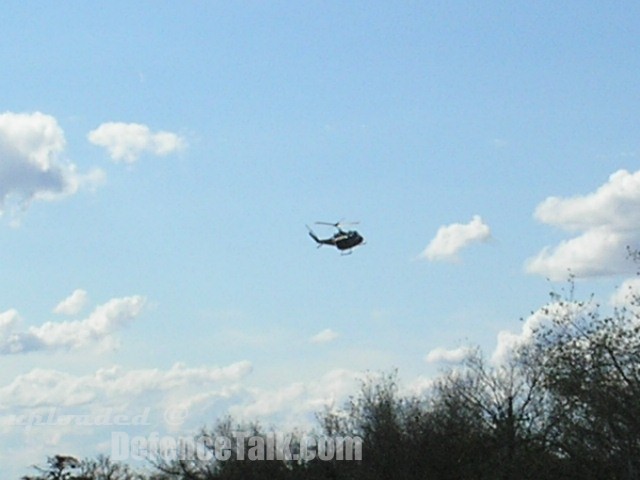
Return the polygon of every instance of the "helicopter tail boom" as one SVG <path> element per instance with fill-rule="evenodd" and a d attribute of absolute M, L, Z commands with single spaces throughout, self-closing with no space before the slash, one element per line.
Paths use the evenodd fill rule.
<path fill-rule="evenodd" d="M 325 242 L 323 242 L 320 238 L 316 236 L 314 232 L 307 226 L 308 231 L 309 235 L 318 245 L 318 247 L 322 246 Z"/>

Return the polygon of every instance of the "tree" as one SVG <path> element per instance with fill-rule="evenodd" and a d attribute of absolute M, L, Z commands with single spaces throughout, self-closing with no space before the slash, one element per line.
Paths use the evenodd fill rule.
<path fill-rule="evenodd" d="M 266 458 L 263 446 L 267 446 L 267 438 L 274 436 L 269 432 L 264 432 L 259 423 L 235 424 L 230 416 L 219 421 L 212 429 L 203 429 L 193 440 L 206 450 L 201 450 L 199 455 L 188 455 L 184 458 L 166 459 L 159 455 L 153 462 L 156 469 L 161 475 L 156 480 L 212 480 L 216 479 L 235 480 L 247 480 L 268 478 L 276 480 L 285 480 L 299 478 L 296 472 L 300 469 L 300 465 L 290 458 L 275 458 L 275 450 L 273 459 Z M 216 445 L 215 439 L 226 438 L 231 442 L 223 447 L 226 453 L 221 456 L 220 445 Z M 289 445 L 294 452 L 297 446 L 296 439 L 291 435 L 292 441 Z M 257 454 L 255 459 L 251 453 Z"/>
<path fill-rule="evenodd" d="M 230 455 L 221 458 L 216 444 L 203 442 L 209 455 L 203 458 L 156 459 L 148 480 L 288 479 L 335 480 L 421 479 L 434 480 L 550 480 L 554 479 L 599 480 L 639 480 L 640 474 L 640 296 L 630 290 L 627 303 L 604 315 L 593 298 L 576 302 L 572 277 L 568 294 L 552 294 L 550 303 L 542 309 L 548 321 L 540 323 L 526 343 L 522 343 L 503 364 L 487 363 L 478 349 L 470 351 L 464 362 L 441 375 L 427 394 L 420 397 L 399 395 L 397 372 L 365 378 L 357 395 L 349 399 L 342 409 L 317 415 L 322 433 L 331 438 L 361 438 L 363 458 L 350 461 L 290 458 L 251 460 L 249 453 L 255 440 L 266 440 L 270 434 L 257 423 L 237 424 L 228 416 L 210 429 L 202 429 L 199 440 L 225 437 L 231 440 L 224 448 Z M 22 480 L 141 480 L 146 478 L 101 456 L 95 462 L 59 455 L 48 459 L 48 467 L 38 468 L 40 475 Z M 301 452 L 301 437 L 294 432 L 290 433 L 291 454 Z M 629 253 L 640 264 L 640 251 Z"/>
<path fill-rule="evenodd" d="M 514 355 L 507 363 L 499 365 L 487 365 L 479 350 L 472 350 L 462 365 L 453 369 L 438 381 L 431 407 L 434 422 L 442 436 L 442 443 L 452 455 L 453 464 L 458 471 L 449 478 L 534 479 L 557 478 L 558 464 L 548 449 L 550 428 L 547 415 L 548 398 L 541 382 L 542 372 L 524 363 L 519 355 Z M 440 464 L 441 476 L 452 468 L 445 463 Z"/>
<path fill-rule="evenodd" d="M 111 461 L 109 457 L 103 456 L 98 456 L 97 459 L 85 459 L 80 461 L 74 457 L 65 455 L 56 455 L 47 459 L 47 467 L 34 467 L 41 473 L 36 476 L 23 476 L 22 480 L 144 480 L 144 475 L 133 472 L 128 465 Z"/>
<path fill-rule="evenodd" d="M 41 467 L 35 466 L 33 467 L 41 473 L 35 476 L 23 476 L 21 480 L 68 480 L 81 478 L 79 475 L 79 470 L 80 462 L 74 457 L 66 455 L 55 455 L 52 457 L 47 457 L 47 467 Z"/>
<path fill-rule="evenodd" d="M 539 365 L 543 374 L 543 385 L 550 395 L 550 419 L 554 426 L 553 438 L 555 450 L 560 457 L 565 459 L 573 474 L 582 478 L 635 479 L 640 475 L 640 343 L 640 320 L 637 309 L 640 305 L 638 295 L 630 294 L 628 307 L 616 308 L 612 315 L 601 315 L 599 306 L 593 300 L 578 302 L 573 299 L 573 280 L 570 279 L 571 293 L 567 298 L 552 294 L 552 307 L 546 309 L 552 321 L 536 329 L 534 341 L 528 352 L 529 362 Z"/>
<path fill-rule="evenodd" d="M 326 471 L 332 466 L 335 477 L 331 478 L 385 479 L 408 478 L 418 478 L 412 460 L 416 452 L 407 431 L 408 420 L 415 408 L 412 400 L 400 397 L 397 390 L 397 372 L 377 377 L 371 376 L 362 382 L 359 396 L 350 398 L 342 412 L 327 412 L 319 418 L 325 434 L 331 436 L 340 436 L 362 439 L 363 450 L 362 461 L 334 462 L 323 466 Z"/>
<path fill-rule="evenodd" d="M 100 455 L 95 459 L 86 459 L 81 462 L 79 467 L 80 475 L 78 478 L 85 480 L 145 480 L 145 475 L 135 472 L 127 465 L 119 462 L 112 461 L 109 457 Z"/>

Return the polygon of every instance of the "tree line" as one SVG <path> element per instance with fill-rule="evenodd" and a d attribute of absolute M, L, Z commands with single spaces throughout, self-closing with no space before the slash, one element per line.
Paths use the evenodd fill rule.
<path fill-rule="evenodd" d="M 372 376 L 362 382 L 360 391 L 339 410 L 322 412 L 317 415 L 318 431 L 330 437 L 357 437 L 362 439 L 362 459 L 353 461 L 309 459 L 239 460 L 232 455 L 229 459 L 152 460 L 143 472 L 105 457 L 81 460 L 61 455 L 51 457 L 23 480 L 171 480 L 331 479 L 524 480 L 568 479 L 593 480 L 627 480 L 640 479 L 640 298 L 631 292 L 628 305 L 605 315 L 593 300 L 575 301 L 572 287 L 569 294 L 554 294 L 544 311 L 550 320 L 533 329 L 529 338 L 515 349 L 507 360 L 498 365 L 486 360 L 479 349 L 470 351 L 463 363 L 442 373 L 425 395 L 409 396 L 399 394 L 397 372 Z M 235 431 L 250 431 L 265 438 L 270 434 L 258 424 L 238 425 L 230 418 L 223 418 L 212 428 L 203 430 L 202 435 L 230 435 Z M 251 446 L 235 444 L 233 449 Z"/>

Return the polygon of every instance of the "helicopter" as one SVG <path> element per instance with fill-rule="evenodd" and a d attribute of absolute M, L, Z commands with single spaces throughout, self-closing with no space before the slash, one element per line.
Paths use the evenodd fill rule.
<path fill-rule="evenodd" d="M 346 223 L 338 222 L 334 223 L 326 222 L 314 222 L 318 225 L 327 225 L 332 226 L 338 230 L 332 237 L 325 239 L 320 239 L 307 225 L 307 228 L 312 239 L 318 244 L 318 248 L 325 245 L 335 246 L 338 250 L 346 252 L 342 254 L 351 254 L 353 248 L 364 243 L 364 239 L 357 231 L 353 230 L 345 231 L 340 226 L 356 224 L 359 222 L 352 222 Z"/>

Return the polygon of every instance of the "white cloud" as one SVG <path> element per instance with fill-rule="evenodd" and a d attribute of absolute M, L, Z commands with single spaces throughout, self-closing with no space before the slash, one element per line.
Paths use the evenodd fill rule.
<path fill-rule="evenodd" d="M 0 115 L 0 214 L 9 207 L 15 212 L 26 209 L 34 199 L 48 201 L 76 193 L 81 186 L 95 186 L 104 179 L 104 173 L 96 168 L 86 174 L 79 173 L 75 164 L 63 158 L 65 143 L 64 133 L 54 117 L 39 112 L 31 113 L 17 113 L 7 112 Z"/>
<path fill-rule="evenodd" d="M 424 397 L 433 387 L 437 385 L 437 377 L 419 376 L 413 379 L 405 386 L 399 391 L 402 396 L 417 397 Z"/>
<path fill-rule="evenodd" d="M 259 388 L 248 385 L 252 364 L 244 360 L 223 366 L 209 366 L 191 367 L 178 363 L 167 369 L 149 368 L 128 368 L 116 365 L 81 374 L 74 374 L 51 369 L 38 368 L 19 375 L 6 385 L 0 385 L 0 432 L 6 445 L 28 446 L 30 454 L 23 465 L 37 463 L 51 453 L 51 446 L 43 443 L 56 443 L 56 451 L 70 451 L 75 455 L 95 457 L 96 453 L 109 453 L 112 431 L 124 431 L 134 435 L 146 436 L 154 432 L 164 435 L 171 432 L 188 435 L 228 414 L 239 422 L 256 420 L 267 426 L 273 425 L 284 431 L 290 431 L 294 428 L 308 429 L 317 425 L 316 413 L 341 406 L 356 389 L 361 375 L 345 369 L 332 370 L 310 381 L 296 381 L 283 385 Z M 13 454 L 5 449 L 0 452 L 0 463 L 7 465 Z M 138 421 L 128 426 L 127 420 Z"/>
<path fill-rule="evenodd" d="M 587 319 L 590 312 L 593 312 L 596 307 L 596 304 L 562 301 L 564 302 L 555 302 L 545 306 L 532 313 L 523 323 L 520 332 L 515 333 L 507 330 L 499 331 L 497 338 L 497 344 L 491 358 L 492 362 L 496 364 L 504 364 L 510 359 L 517 349 L 532 342 L 537 329 L 546 324 L 547 325 L 554 321 L 570 327 L 571 322 L 576 322 L 580 323 L 580 319 Z"/>
<path fill-rule="evenodd" d="M 634 277 L 626 280 L 620 285 L 612 295 L 609 302 L 613 307 L 630 309 L 635 312 L 640 311 L 640 278 Z"/>
<path fill-rule="evenodd" d="M 425 258 L 431 261 L 454 261 L 458 259 L 458 254 L 462 249 L 471 244 L 488 240 L 491 235 L 490 228 L 484 223 L 479 215 L 474 215 L 472 219 L 469 223 L 465 224 L 456 223 L 445 226 L 439 228 L 435 237 L 421 254 L 420 257 Z"/>
<path fill-rule="evenodd" d="M 21 408 L 43 406 L 53 406 L 64 407 L 84 405 L 95 398 L 95 393 L 81 380 L 68 373 L 50 369 L 36 368 L 26 373 L 19 375 L 9 384 L 0 389 L 0 398 L 7 408 L 16 407 Z"/>
<path fill-rule="evenodd" d="M 508 145 L 509 147 L 509 143 L 507 140 L 500 138 L 496 138 L 492 140 L 492 142 L 493 146 L 498 149 L 502 149 L 507 147 Z"/>
<path fill-rule="evenodd" d="M 185 140 L 177 134 L 164 131 L 152 132 L 148 126 L 141 124 L 133 123 L 109 122 L 102 124 L 88 134 L 88 138 L 91 143 L 106 148 L 113 161 L 118 162 L 133 163 L 144 153 L 163 156 L 176 152 L 186 146 Z"/>
<path fill-rule="evenodd" d="M 446 363 L 455 364 L 460 363 L 467 357 L 470 352 L 469 347 L 461 347 L 454 349 L 446 349 L 442 347 L 439 347 L 432 350 L 426 355 L 425 360 L 428 363 Z"/>
<path fill-rule="evenodd" d="M 527 261 L 526 268 L 528 272 L 544 275 L 554 280 L 566 279 L 569 271 L 577 277 L 607 276 L 632 272 L 635 266 L 626 258 L 626 246 L 637 247 L 640 242 L 640 171 L 633 173 L 623 170 L 619 170 L 610 176 L 608 181 L 591 194 L 566 198 L 550 197 L 543 201 L 535 210 L 535 218 L 546 224 L 556 226 L 569 232 L 576 232 L 577 236 L 563 241 L 554 247 L 545 247 L 534 257 Z"/>
<path fill-rule="evenodd" d="M 0 315 L 0 354 L 16 354 L 37 351 L 81 348 L 104 341 L 109 341 L 113 333 L 118 329 L 134 320 L 142 311 L 146 301 L 141 295 L 121 298 L 115 298 L 98 307 L 85 319 L 76 321 L 54 322 L 49 321 L 39 326 L 31 326 L 25 331 L 15 332 L 17 314 L 10 311 Z"/>
<path fill-rule="evenodd" d="M 58 314 L 69 315 L 75 315 L 79 313 L 85 306 L 87 304 L 88 298 L 87 292 L 81 289 L 76 289 L 71 295 L 62 301 L 54 308 L 53 312 Z"/>
<path fill-rule="evenodd" d="M 222 367 L 214 366 L 192 367 L 177 363 L 167 370 L 151 369 L 129 369 L 116 365 L 100 369 L 87 375 L 77 375 L 50 369 L 38 368 L 17 376 L 12 382 L 0 388 L 0 402 L 6 410 L 11 410 L 17 414 L 45 407 L 56 407 L 61 414 L 71 408 L 77 415 L 113 408 L 117 410 L 132 408 L 131 414 L 138 413 L 144 408 L 156 407 L 167 404 L 171 396 L 178 394 L 180 399 L 188 399 L 199 389 L 211 392 L 215 389 L 222 389 L 225 385 L 234 384 L 247 376 L 252 370 L 251 362 L 241 361 Z M 154 416 L 156 421 L 164 422 L 164 408 Z"/>
<path fill-rule="evenodd" d="M 311 343 L 319 344 L 326 343 L 330 342 L 339 337 L 339 334 L 328 328 L 313 336 L 310 340 Z"/>
<path fill-rule="evenodd" d="M 362 379 L 363 375 L 352 370 L 342 368 L 338 368 L 325 373 L 319 380 L 310 383 L 310 394 L 305 406 L 310 412 L 317 412 L 327 408 L 331 409 L 342 408 L 341 402 L 353 394 L 358 381 Z"/>
<path fill-rule="evenodd" d="M 209 384 L 221 382 L 236 382 L 248 375 L 252 370 L 252 364 L 247 361 L 240 361 L 224 367 L 211 366 L 195 367 L 188 368 L 184 363 L 178 362 L 169 369 L 164 371 L 157 369 L 149 369 L 127 370 L 119 365 L 97 371 L 95 377 L 103 393 L 108 396 L 123 397 L 140 395 L 145 392 L 156 391 L 173 391 L 189 385 L 194 386 L 205 386 Z"/>
<path fill-rule="evenodd" d="M 15 327 L 18 323 L 20 319 L 18 313 L 15 309 L 11 309 L 7 311 L 0 313 L 0 339 L 5 338 Z"/>
<path fill-rule="evenodd" d="M 261 388 L 248 388 L 243 401 L 230 406 L 229 412 L 235 419 L 248 421 L 269 419 L 275 421 L 279 428 L 302 427 L 308 427 L 313 424 L 317 413 L 342 407 L 344 402 L 357 387 L 357 380 L 363 378 L 361 374 L 345 369 L 334 369 L 313 381 L 305 382 L 293 382 L 287 385 L 269 389 Z"/>
<path fill-rule="evenodd" d="M 251 419 L 273 415 L 274 413 L 283 410 L 287 405 L 290 409 L 293 404 L 302 404 L 302 398 L 305 394 L 308 388 L 302 383 L 294 383 L 278 389 L 270 391 L 261 389 L 252 389 L 253 397 L 252 402 L 245 406 L 231 408 L 231 413 L 236 414 L 242 418 Z"/>

